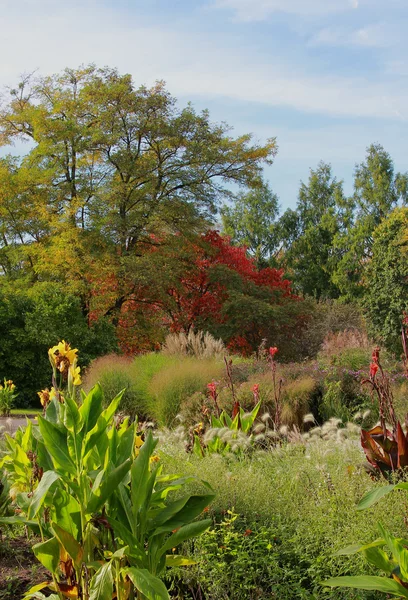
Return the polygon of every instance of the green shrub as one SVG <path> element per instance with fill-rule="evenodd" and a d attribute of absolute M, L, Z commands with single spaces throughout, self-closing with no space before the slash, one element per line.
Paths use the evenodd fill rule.
<path fill-rule="evenodd" d="M 88 392 L 91 388 L 99 382 L 104 392 L 104 404 L 108 405 L 113 398 L 125 389 L 120 405 L 119 410 L 131 415 L 139 414 L 140 408 L 135 401 L 135 394 L 133 388 L 133 382 L 129 372 L 130 368 L 130 360 L 126 358 L 116 355 L 109 355 L 93 360 L 87 372 L 84 381 L 84 389 Z"/>
<path fill-rule="evenodd" d="M 302 427 L 304 418 L 310 409 L 310 400 L 316 388 L 317 384 L 315 380 L 311 376 L 305 375 L 305 376 L 288 383 L 284 386 L 282 396 L 283 405 L 282 410 L 282 423 L 290 426 L 295 425 L 300 428 Z"/>
<path fill-rule="evenodd" d="M 149 416 L 161 426 L 174 426 L 176 417 L 182 408 L 183 403 L 194 394 L 198 392 L 205 392 L 207 383 L 222 376 L 224 366 L 222 362 L 215 359 L 198 359 L 191 357 L 185 357 L 170 364 L 158 371 L 152 378 L 148 386 L 149 394 L 147 401 L 147 409 Z"/>
<path fill-rule="evenodd" d="M 84 383 L 85 390 L 91 389 L 98 381 L 104 390 L 105 402 L 107 403 L 121 391 L 125 390 L 120 406 L 120 410 L 132 416 L 138 415 L 141 420 L 147 417 L 148 407 L 154 399 L 149 391 L 149 385 L 154 375 L 159 371 L 175 362 L 175 358 L 156 353 L 149 353 L 132 359 L 117 355 L 108 355 L 93 361 L 87 371 Z"/>

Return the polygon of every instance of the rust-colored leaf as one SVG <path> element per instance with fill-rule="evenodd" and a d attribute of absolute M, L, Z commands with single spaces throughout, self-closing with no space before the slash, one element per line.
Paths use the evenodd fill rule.
<path fill-rule="evenodd" d="M 408 442 L 399 422 L 398 421 L 397 428 L 397 432 L 398 454 L 398 468 L 404 467 L 408 466 Z"/>

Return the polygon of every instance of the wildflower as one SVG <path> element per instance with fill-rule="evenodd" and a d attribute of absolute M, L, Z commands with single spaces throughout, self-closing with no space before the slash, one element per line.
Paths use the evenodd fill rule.
<path fill-rule="evenodd" d="M 273 358 L 278 351 L 278 348 L 276 347 L 270 347 L 269 350 L 269 354 L 272 359 L 273 359 Z"/>
<path fill-rule="evenodd" d="M 37 393 L 40 399 L 41 405 L 45 408 L 47 407 L 50 401 L 50 392 L 48 388 L 47 388 Z"/>
<path fill-rule="evenodd" d="M 207 384 L 207 388 L 209 391 L 212 398 L 216 397 L 217 391 L 217 386 L 216 382 L 213 381 L 213 382 Z"/>
<path fill-rule="evenodd" d="M 378 363 L 379 359 L 379 355 L 380 349 L 378 346 L 374 348 L 372 354 L 372 362 L 374 363 Z"/>
<path fill-rule="evenodd" d="M 49 357 L 52 367 L 59 371 L 62 374 L 66 376 L 68 372 L 69 367 L 74 364 L 77 359 L 77 349 L 71 349 L 70 345 L 63 340 L 62 342 L 53 347 L 49 349 L 48 353 Z"/>
<path fill-rule="evenodd" d="M 202 422 L 201 422 L 194 428 L 194 432 L 198 434 L 199 434 L 203 431 L 204 427 Z"/>
<path fill-rule="evenodd" d="M 69 375 L 72 380 L 73 385 L 76 386 L 81 385 L 82 381 L 81 382 L 80 371 L 80 367 L 76 365 L 76 361 L 75 359 L 74 364 L 70 365 L 69 370 Z"/>
<path fill-rule="evenodd" d="M 254 384 L 254 387 L 253 385 L 252 390 L 254 397 L 255 402 L 258 402 L 259 398 L 259 384 Z"/>
<path fill-rule="evenodd" d="M 378 370 L 378 364 L 375 362 L 374 362 L 370 364 L 370 376 L 373 380 Z"/>
<path fill-rule="evenodd" d="M 250 529 L 246 529 L 245 533 L 242 535 L 247 536 L 248 536 L 252 534 L 254 532 Z"/>
<path fill-rule="evenodd" d="M 142 446 L 144 442 L 144 441 L 141 436 L 136 436 L 135 443 L 134 442 L 135 451 L 135 455 L 136 457 L 139 455 L 140 449 Z"/>

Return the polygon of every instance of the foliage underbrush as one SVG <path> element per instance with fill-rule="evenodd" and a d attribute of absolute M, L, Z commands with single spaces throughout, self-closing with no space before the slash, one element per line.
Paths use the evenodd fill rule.
<path fill-rule="evenodd" d="M 327 591 L 319 585 L 325 578 L 341 575 L 367 573 L 367 567 L 360 556 L 336 557 L 335 552 L 357 541 L 370 542 L 376 534 L 375 521 L 380 520 L 397 535 L 406 536 L 405 516 L 407 507 L 403 496 L 395 494 L 386 505 L 380 503 L 368 511 L 356 511 L 356 505 L 364 494 L 380 484 L 372 482 L 362 466 L 365 460 L 358 442 L 358 432 L 349 438 L 330 436 L 322 440 L 317 434 L 312 442 L 277 446 L 274 451 L 254 453 L 251 458 L 212 455 L 199 459 L 192 456 L 186 465 L 187 472 L 205 477 L 217 494 L 211 510 L 214 526 L 199 539 L 187 545 L 186 550 L 198 563 L 184 572 L 179 569 L 173 571 L 173 586 L 181 599 L 205 598 L 209 600 L 250 600 L 258 598 L 301 599 L 371 600 L 383 598 L 380 593 L 342 589 Z M 166 454 L 162 457 L 167 468 L 172 470 L 182 459 L 183 448 L 172 440 L 171 444 L 163 443 Z"/>

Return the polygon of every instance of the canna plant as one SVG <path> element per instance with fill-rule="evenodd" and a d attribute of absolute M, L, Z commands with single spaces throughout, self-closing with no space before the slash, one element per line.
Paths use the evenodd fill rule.
<path fill-rule="evenodd" d="M 362 382 L 369 385 L 378 398 L 380 423 L 369 431 L 361 430 L 361 444 L 370 465 L 369 472 L 375 476 L 381 475 L 389 481 L 395 480 L 395 476 L 402 475 L 404 470 L 408 465 L 408 438 L 396 416 L 393 404 L 393 396 L 389 378 L 383 369 L 380 360 L 380 350 L 377 346 L 373 351 L 369 377 Z M 403 329 L 403 342 L 405 333 Z"/>
<path fill-rule="evenodd" d="M 144 438 L 137 429 L 137 423 L 130 424 L 128 419 L 118 421 L 114 416 L 122 397 L 119 393 L 103 411 L 103 392 L 98 384 L 87 395 L 83 394 L 80 406 L 75 399 L 80 378 L 76 352 L 63 342 L 49 351 L 53 372 L 52 389 L 40 392 L 45 415 L 38 417 L 38 426 L 28 422 L 26 429 L 18 431 L 14 437 L 6 436 L 7 449 L 0 461 L 0 467 L 5 471 L 16 511 L 14 516 L 0 518 L 2 524 L 24 524 L 40 535 L 41 541 L 33 547 L 34 555 L 50 573 L 50 579 L 27 592 L 26 598 L 44 598 L 43 589 L 52 590 L 51 599 L 105 600 L 164 599 L 170 598 L 161 577 L 167 565 L 187 565 L 190 560 L 169 552 L 182 542 L 205 531 L 210 526 L 211 520 L 195 520 L 214 498 L 212 493 L 200 495 L 180 495 L 181 487 L 192 479 L 163 474 L 158 455 L 154 454 L 157 442 L 149 431 Z M 171 498 L 176 490 L 178 494 L 176 501 Z"/>
<path fill-rule="evenodd" d="M 239 452 L 244 448 L 251 444 L 252 439 L 251 430 L 257 417 L 261 404 L 259 400 L 259 386 L 256 384 L 253 388 L 254 399 L 257 403 L 249 414 L 245 412 L 236 399 L 235 400 L 231 417 L 225 410 L 221 411 L 218 404 L 217 385 L 215 381 L 207 385 L 208 391 L 216 409 L 216 414 L 207 415 L 210 419 L 210 428 L 206 433 L 202 422 L 192 431 L 193 437 L 191 448 L 196 455 L 202 458 L 205 454 L 218 453 L 223 454 L 231 452 Z"/>
<path fill-rule="evenodd" d="M 4 379 L 3 385 L 0 384 L 0 413 L 6 417 L 10 415 L 10 411 L 13 405 L 14 401 L 18 394 L 15 391 L 16 387 L 12 380 L 8 380 Z"/>
<path fill-rule="evenodd" d="M 399 475 L 405 475 L 408 464 L 408 439 L 394 413 L 392 393 L 388 378 L 382 368 L 379 358 L 379 348 L 375 348 L 372 355 L 372 362 L 370 366 L 370 378 L 364 381 L 371 385 L 379 400 L 380 416 L 380 424 L 369 431 L 362 431 L 361 442 L 367 458 L 376 473 L 380 473 L 389 481 L 397 479 Z M 408 539 L 394 537 L 380 522 L 378 526 L 381 537 L 371 543 L 363 545 L 356 544 L 337 553 L 347 555 L 358 553 L 363 554 L 367 562 L 383 572 L 386 577 L 372 576 L 352 576 L 334 577 L 322 583 L 326 587 L 348 587 L 367 590 L 375 590 L 401 598 L 408 598 Z M 401 481 L 372 490 L 359 502 L 358 509 L 362 510 L 372 506 L 387 494 L 394 490 L 408 491 L 408 482 Z M 403 323 L 402 338 L 405 359 L 404 362 L 406 369 L 408 364 L 408 348 L 405 329 L 407 322 L 405 315 Z M 391 423 L 391 431 L 387 429 L 386 422 Z"/>

